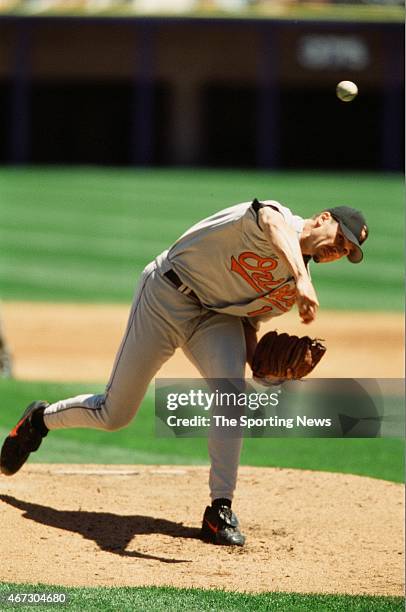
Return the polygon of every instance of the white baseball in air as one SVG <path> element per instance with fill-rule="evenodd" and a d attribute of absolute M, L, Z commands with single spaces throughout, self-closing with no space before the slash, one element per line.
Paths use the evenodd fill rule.
<path fill-rule="evenodd" d="M 348 102 L 352 101 L 356 97 L 358 93 L 358 87 L 354 82 L 350 81 L 342 81 L 337 84 L 336 91 L 337 96 L 341 101 Z"/>

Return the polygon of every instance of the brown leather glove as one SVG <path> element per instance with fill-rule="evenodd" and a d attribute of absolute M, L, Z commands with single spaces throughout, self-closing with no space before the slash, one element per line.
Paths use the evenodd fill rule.
<path fill-rule="evenodd" d="M 273 331 L 264 335 L 257 345 L 253 359 L 252 368 L 254 379 L 264 384 L 278 384 L 288 379 L 299 379 L 309 374 L 321 360 L 326 351 L 326 346 L 318 339 L 313 339 L 307 336 L 300 337 L 286 333 L 280 333 Z"/>

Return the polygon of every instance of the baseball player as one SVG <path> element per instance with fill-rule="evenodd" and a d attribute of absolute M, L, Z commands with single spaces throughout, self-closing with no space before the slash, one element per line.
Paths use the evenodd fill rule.
<path fill-rule="evenodd" d="M 0 377 L 5 378 L 12 378 L 12 359 L 8 344 L 5 338 L 2 321 L 0 317 Z"/>
<path fill-rule="evenodd" d="M 346 206 L 327 209 L 309 219 L 301 218 L 279 203 L 271 200 L 260 202 L 256 199 L 220 211 L 193 226 L 145 268 L 136 291 L 125 332 L 105 392 L 100 395 L 82 395 L 49 404 L 43 401 L 34 402 L 26 410 L 3 444 L 0 461 L 1 470 L 6 476 L 16 473 L 49 432 L 56 429 L 82 427 L 112 431 L 127 426 L 135 415 L 151 380 L 179 346 L 206 379 L 231 379 L 240 381 L 243 389 L 246 362 L 251 363 L 257 341 L 257 330 L 260 322 L 282 315 L 296 304 L 300 318 L 306 325 L 314 321 L 319 304 L 308 270 L 309 260 L 319 263 L 332 262 L 346 256 L 351 263 L 359 263 L 363 257 L 361 245 L 368 235 L 367 225 L 362 213 Z M 211 463 L 209 483 L 212 504 L 205 509 L 201 534 L 203 539 L 218 544 L 243 546 L 245 539 L 231 505 L 236 484 L 241 444 L 241 438 L 220 439 L 209 434 L 208 447 Z"/>

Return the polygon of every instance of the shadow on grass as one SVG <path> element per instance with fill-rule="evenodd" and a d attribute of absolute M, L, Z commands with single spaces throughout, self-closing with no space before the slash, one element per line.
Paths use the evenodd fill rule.
<path fill-rule="evenodd" d="M 148 516 L 136 515 L 124 516 L 106 512 L 89 512 L 80 510 L 72 511 L 61 510 L 20 500 L 8 495 L 1 494 L 0 500 L 25 512 L 24 517 L 41 524 L 81 534 L 84 538 L 94 541 L 101 550 L 128 557 L 155 560 L 165 563 L 186 563 L 192 561 L 161 557 L 128 550 L 125 549 L 135 535 L 158 534 L 167 535 L 176 538 L 182 538 L 199 539 L 200 529 L 187 527 L 182 524 L 164 519 L 158 519 Z"/>

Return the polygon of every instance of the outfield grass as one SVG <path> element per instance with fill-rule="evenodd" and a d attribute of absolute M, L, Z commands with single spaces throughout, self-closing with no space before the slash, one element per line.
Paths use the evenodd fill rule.
<path fill-rule="evenodd" d="M 264 593 L 256 595 L 221 591 L 196 589 L 178 589 L 170 587 L 108 588 L 72 588 L 44 585 L 12 584 L 0 584 L 0 597 L 4 598 L 13 593 L 65 593 L 68 599 L 68 604 L 58 608 L 73 612 L 85 610 L 119 610 L 123 612 L 143 611 L 148 612 L 207 612 L 272 612 L 276 611 L 295 612 L 305 611 L 324 612 L 395 612 L 404 610 L 404 600 L 400 597 L 357 596 L 284 593 Z M 54 606 L 34 605 L 35 610 L 45 611 L 54 608 Z M 18 610 L 32 610 L 34 606 L 24 606 L 20 604 Z"/>
<path fill-rule="evenodd" d="M 351 174 L 243 171 L 98 169 L 94 168 L 70 169 L 22 169 L 0 168 L 0 204 L 2 255 L 0 263 L 1 298 L 6 299 L 98 302 L 130 302 L 137 279 L 143 267 L 194 222 L 222 208 L 257 197 L 277 199 L 302 216 L 308 216 L 328 206 L 347 204 L 363 209 L 370 225 L 370 238 L 365 247 L 365 261 L 358 267 L 343 261 L 324 266 L 312 265 L 312 273 L 322 308 L 373 310 L 401 310 L 403 306 L 403 184 L 401 175 L 383 174 Z"/>
<path fill-rule="evenodd" d="M 34 462 L 96 463 L 113 464 L 207 464 L 207 443 L 205 439 L 195 439 L 155 438 L 153 387 L 151 387 L 134 421 L 126 428 L 115 432 L 81 429 L 59 430 L 50 434 L 39 451 L 29 459 Z M 404 466 L 403 457 L 404 441 L 399 439 L 309 439 L 265 438 L 265 439 L 245 439 L 241 460 L 242 465 L 283 467 L 359 474 L 399 482 L 404 481 Z M 30 383 L 3 380 L 0 384 L 1 403 L 0 422 L 0 435 L 4 436 L 15 423 L 26 405 L 35 399 L 44 399 L 52 401 L 88 392 L 102 392 L 101 385 L 74 384 Z"/>

